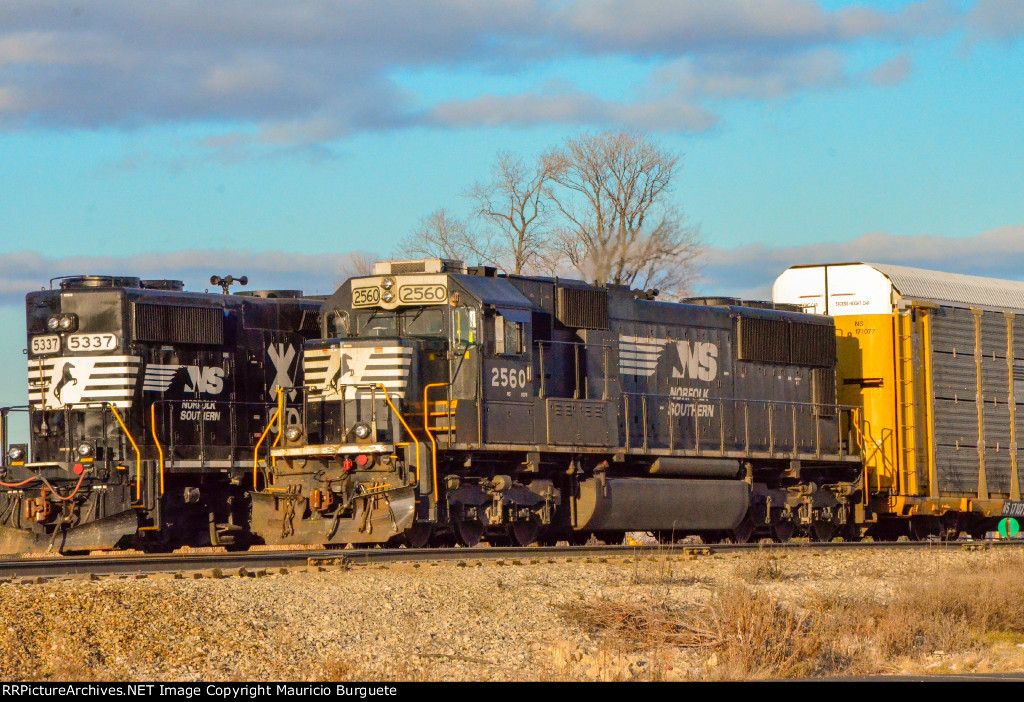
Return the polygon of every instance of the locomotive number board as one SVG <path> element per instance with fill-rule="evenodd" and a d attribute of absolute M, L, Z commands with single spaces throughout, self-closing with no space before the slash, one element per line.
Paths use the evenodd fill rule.
<path fill-rule="evenodd" d="M 59 352 L 61 348 L 61 338 L 57 335 L 46 335 L 44 336 L 36 336 L 31 338 L 30 348 L 32 355 L 44 355 L 53 354 Z"/>
<path fill-rule="evenodd" d="M 400 303 L 407 304 L 438 304 L 447 302 L 447 290 L 445 286 L 440 284 L 421 284 L 417 285 L 403 285 L 399 287 L 398 294 L 398 299 Z"/>
<path fill-rule="evenodd" d="M 357 308 L 378 306 L 391 309 L 399 305 L 420 305 L 445 304 L 448 300 L 448 291 L 446 285 L 442 283 L 417 283 L 403 284 L 399 283 L 391 292 L 390 297 L 380 286 L 352 288 L 352 307 Z"/>
<path fill-rule="evenodd" d="M 352 293 L 352 303 L 353 307 L 362 307 L 375 306 L 379 304 L 381 299 L 381 292 L 380 287 L 376 287 L 353 288 Z"/>

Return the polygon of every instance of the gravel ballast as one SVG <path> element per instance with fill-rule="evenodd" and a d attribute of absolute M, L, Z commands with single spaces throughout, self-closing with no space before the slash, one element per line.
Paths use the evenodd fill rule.
<path fill-rule="evenodd" d="M 573 616 L 582 604 L 626 603 L 631 607 L 683 608 L 709 602 L 738 588 L 756 588 L 797 613 L 815 599 L 871 596 L 884 602 L 906 578 L 927 579 L 937 573 L 971 570 L 1000 555 L 991 551 L 933 550 L 908 552 L 888 550 L 829 553 L 811 550 L 773 555 L 764 553 L 657 556 L 548 562 L 525 551 L 520 559 L 305 569 L 254 577 L 173 577 L 0 583 L 0 680 L 452 680 L 717 679 L 731 675 L 717 670 L 715 649 L 634 640 L 628 643 Z M 1003 638 L 965 652 L 923 651 L 912 660 L 894 660 L 884 672 L 1019 671 L 1024 663 L 1024 639 Z"/>

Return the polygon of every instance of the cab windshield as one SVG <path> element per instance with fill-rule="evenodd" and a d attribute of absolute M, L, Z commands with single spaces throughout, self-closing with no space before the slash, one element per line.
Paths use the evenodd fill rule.
<path fill-rule="evenodd" d="M 439 307 L 425 307 L 405 310 L 397 313 L 391 311 L 377 310 L 360 313 L 357 318 L 357 328 L 356 335 L 363 338 L 407 336 L 422 337 L 433 337 L 444 336 L 444 309 Z"/>
<path fill-rule="evenodd" d="M 398 336 L 398 329 L 397 318 L 393 312 L 381 311 L 372 311 L 372 312 L 360 314 L 358 318 L 359 323 L 358 325 L 357 336 L 365 338 L 368 337 L 391 337 Z"/>
<path fill-rule="evenodd" d="M 401 324 L 404 334 L 410 336 L 444 336 L 444 317 L 442 308 L 432 307 L 434 308 L 422 308 L 404 311 L 401 315 Z"/>

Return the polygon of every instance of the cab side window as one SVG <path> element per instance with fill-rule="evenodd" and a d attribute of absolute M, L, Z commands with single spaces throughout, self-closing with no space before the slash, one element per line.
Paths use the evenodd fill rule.
<path fill-rule="evenodd" d="M 524 351 L 524 328 L 521 322 L 511 320 L 500 314 L 496 314 L 494 318 L 494 349 L 495 355 L 521 355 Z"/>

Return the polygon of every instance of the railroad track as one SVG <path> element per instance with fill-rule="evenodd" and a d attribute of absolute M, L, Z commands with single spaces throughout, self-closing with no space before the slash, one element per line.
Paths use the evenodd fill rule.
<path fill-rule="evenodd" d="M 140 577 L 163 573 L 178 574 L 182 577 L 203 577 L 253 576 L 304 568 L 309 569 L 347 568 L 399 562 L 508 561 L 518 564 L 568 559 L 651 557 L 674 554 L 691 555 L 754 551 L 901 549 L 966 549 L 1011 548 L 1024 546 L 1024 541 L 957 541 L 897 542 L 800 542 L 741 544 L 609 545 L 537 547 L 504 547 L 429 549 L 302 550 L 116 555 L 22 558 L 0 560 L 0 582 L 75 577 Z"/>

